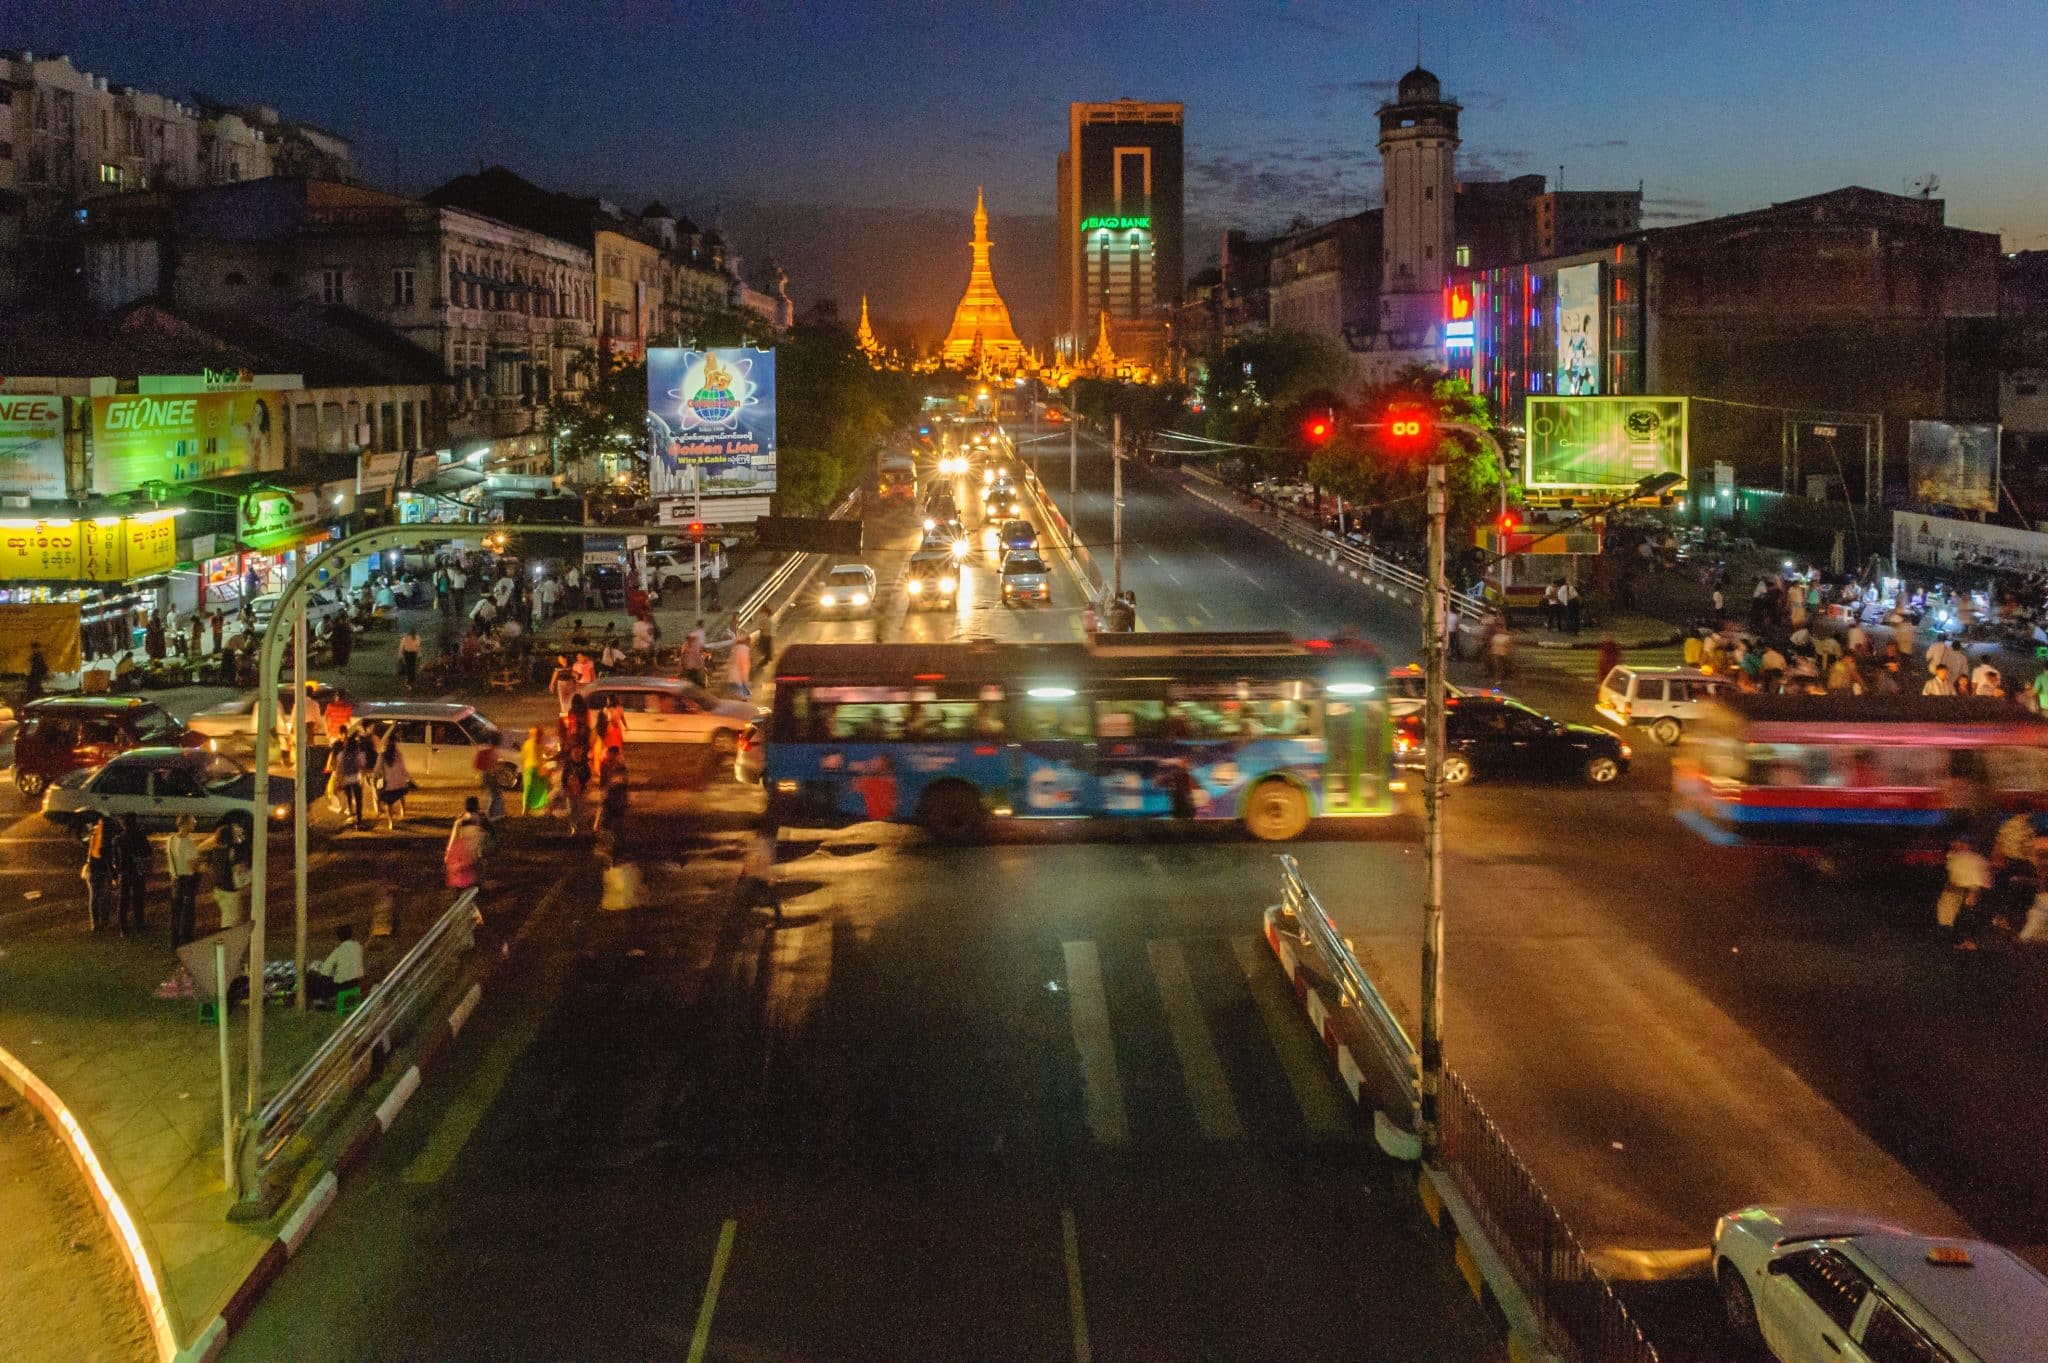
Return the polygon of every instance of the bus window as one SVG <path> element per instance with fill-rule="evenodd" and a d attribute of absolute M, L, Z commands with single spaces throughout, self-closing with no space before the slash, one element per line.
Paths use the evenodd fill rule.
<path fill-rule="evenodd" d="M 1026 742 L 1087 741 L 1094 737 L 1088 701 L 1080 699 L 1061 700 L 1034 699 L 1023 702 L 1019 712 L 1019 728 L 1016 737 Z"/>
<path fill-rule="evenodd" d="M 1248 700 L 1228 699 L 1206 700 L 1178 699 L 1167 703 L 1167 735 L 1177 739 L 1209 740 L 1231 738 L 1284 737 L 1305 736 L 1313 732 L 1309 703 L 1289 700 Z"/>
<path fill-rule="evenodd" d="M 1156 739 L 1166 736 L 1165 702 L 1161 700 L 1104 700 L 1096 702 L 1096 731 L 1102 739 Z"/>
<path fill-rule="evenodd" d="M 908 723 L 908 736 L 913 739 L 1001 738 L 1002 734 L 1001 712 L 998 705 L 965 699 L 923 700 L 917 703 Z"/>

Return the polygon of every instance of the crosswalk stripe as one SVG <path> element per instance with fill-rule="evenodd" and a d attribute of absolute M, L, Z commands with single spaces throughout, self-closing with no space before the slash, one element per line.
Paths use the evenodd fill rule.
<path fill-rule="evenodd" d="M 1206 1139 L 1216 1142 L 1240 1141 L 1244 1134 L 1221 1062 L 1210 1039 L 1193 986 L 1187 962 L 1178 941 L 1153 938 L 1147 941 L 1148 957 L 1185 1082 L 1187 1093 Z"/>
<path fill-rule="evenodd" d="M 1116 1058 L 1098 951 L 1092 941 L 1063 942 L 1071 1026 L 1080 1060 L 1087 1123 L 1098 1145 L 1121 1147 L 1129 1143 L 1130 1131 Z"/>
<path fill-rule="evenodd" d="M 1284 985 L 1262 941 L 1254 936 L 1232 939 L 1232 948 L 1270 1036 L 1310 1135 L 1320 1139 L 1336 1139 L 1350 1135 L 1352 1129 L 1329 1077 L 1319 1041 L 1304 1029 L 1302 1014 L 1291 991 Z"/>

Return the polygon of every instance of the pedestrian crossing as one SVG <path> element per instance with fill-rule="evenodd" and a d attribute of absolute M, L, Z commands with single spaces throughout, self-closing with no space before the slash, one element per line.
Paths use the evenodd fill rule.
<path fill-rule="evenodd" d="M 1524 670 L 1540 670 L 1547 674 L 1596 682 L 1599 678 L 1599 650 L 1595 647 L 1551 648 L 1530 645 L 1525 634 L 1523 645 L 1516 650 L 1515 667 Z M 1681 649 L 1675 645 L 1666 647 L 1622 651 L 1623 664 L 1640 667 L 1674 667 L 1682 664 Z"/>

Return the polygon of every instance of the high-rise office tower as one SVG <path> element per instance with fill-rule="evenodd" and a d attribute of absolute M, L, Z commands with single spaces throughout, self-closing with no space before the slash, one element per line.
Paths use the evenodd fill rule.
<path fill-rule="evenodd" d="M 1183 282 L 1183 105 L 1123 100 L 1069 105 L 1069 144 L 1058 160 L 1059 292 L 1056 351 L 1066 361 L 1084 360 L 1101 331 L 1100 318 L 1107 313 L 1109 334 L 1118 356 L 1153 367 L 1165 360 L 1167 332 L 1165 310 L 1180 300 Z"/>

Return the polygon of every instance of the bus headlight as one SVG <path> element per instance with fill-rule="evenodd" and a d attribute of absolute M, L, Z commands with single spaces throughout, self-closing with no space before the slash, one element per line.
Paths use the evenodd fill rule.
<path fill-rule="evenodd" d="M 922 523 L 923 529 L 928 532 L 936 529 L 937 523 L 934 517 L 925 517 Z"/>

